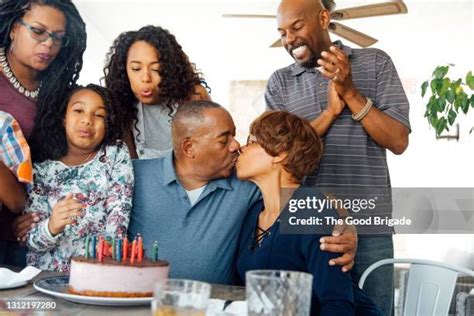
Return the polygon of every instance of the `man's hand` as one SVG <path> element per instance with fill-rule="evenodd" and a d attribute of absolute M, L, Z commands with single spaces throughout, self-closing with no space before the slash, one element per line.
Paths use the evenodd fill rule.
<path fill-rule="evenodd" d="M 338 117 L 343 110 L 346 105 L 344 101 L 340 97 L 337 92 L 333 83 L 334 82 L 329 82 L 328 87 L 328 103 L 326 108 L 320 116 L 310 122 L 311 125 L 318 135 L 318 136 L 322 137 L 332 125 L 333 123 Z"/>
<path fill-rule="evenodd" d="M 86 206 L 74 199 L 72 194 L 68 193 L 66 197 L 55 205 L 53 209 L 52 213 L 49 219 L 48 228 L 52 236 L 54 236 L 62 232 L 67 225 L 75 224 L 77 221 L 77 217 L 82 216 L 83 214 L 82 209 Z"/>
<path fill-rule="evenodd" d="M 336 225 L 333 230 L 332 236 L 323 237 L 320 239 L 321 245 L 321 250 L 336 253 L 344 253 L 341 257 L 336 258 L 329 261 L 329 265 L 338 265 L 343 266 L 341 271 L 346 272 L 352 269 L 357 248 L 357 233 L 355 227 L 351 225 L 344 225 L 340 226 Z"/>
<path fill-rule="evenodd" d="M 334 83 L 337 92 L 341 98 L 345 99 L 345 96 L 349 93 L 353 93 L 355 89 L 352 78 L 351 66 L 348 58 L 346 54 L 340 49 L 335 46 L 331 46 L 329 52 L 325 51 L 321 52 L 321 59 L 318 59 L 317 63 L 322 67 L 320 71 L 323 75 Z"/>
<path fill-rule="evenodd" d="M 39 221 L 39 216 L 35 213 L 30 213 L 28 214 L 20 215 L 15 218 L 12 224 L 12 230 L 15 238 L 19 241 L 21 245 L 24 245 L 26 240 L 26 236 L 30 229 L 36 226 L 36 225 Z"/>
<path fill-rule="evenodd" d="M 335 117 L 339 116 L 340 114 L 343 110 L 345 106 L 345 102 L 340 98 L 337 91 L 336 91 L 334 82 L 330 81 L 328 85 L 328 104 L 326 110 L 329 114 Z"/>

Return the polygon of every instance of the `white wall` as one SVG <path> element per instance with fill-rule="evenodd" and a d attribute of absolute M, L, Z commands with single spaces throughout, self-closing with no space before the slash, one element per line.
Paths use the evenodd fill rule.
<path fill-rule="evenodd" d="M 375 46 L 388 52 L 394 60 L 411 104 L 410 118 L 412 126 L 409 149 L 401 156 L 389 155 L 389 165 L 393 187 L 474 187 L 474 131 L 470 136 L 468 132 L 474 124 L 474 115 L 461 121 L 461 137 L 459 142 L 435 140 L 434 133 L 423 116 L 425 100 L 420 97 L 420 84 L 429 78 L 436 65 L 447 63 L 456 63 L 455 71 L 460 76 L 464 76 L 468 70 L 474 70 L 474 5 L 472 0 L 406 0 L 409 14 L 347 21 L 346 24 L 379 39 Z M 225 106 L 229 101 L 229 80 L 266 80 L 275 69 L 288 65 L 292 61 L 284 49 L 267 48 L 278 36 L 275 19 L 223 19 L 221 13 L 254 13 L 273 14 L 279 2 L 266 0 L 244 1 L 237 0 L 219 1 L 75 1 L 77 5 L 87 23 L 88 43 L 81 83 L 97 82 L 102 75 L 105 54 L 114 39 L 119 33 L 149 24 L 161 25 L 174 33 L 185 51 L 203 72 L 212 90 L 212 98 Z M 448 261 L 456 256 L 458 263 L 468 262 L 467 254 L 473 252 L 472 236 L 396 236 L 399 255 L 422 257 Z M 378 1 L 341 1 L 336 1 L 338 8 L 371 3 Z M 459 249 L 460 255 L 451 253 L 453 247 Z M 248 126 L 238 126 L 242 131 Z M 474 268 L 474 258 L 470 264 Z"/>

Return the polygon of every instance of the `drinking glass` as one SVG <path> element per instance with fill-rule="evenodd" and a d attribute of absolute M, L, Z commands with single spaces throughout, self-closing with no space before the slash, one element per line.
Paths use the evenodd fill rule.
<path fill-rule="evenodd" d="M 310 310 L 312 293 L 312 284 L 313 276 L 309 273 L 279 270 L 255 270 L 246 272 L 246 292 L 249 316 L 306 316 L 310 314 Z"/>
<path fill-rule="evenodd" d="M 208 302 L 211 292 L 211 285 L 207 283 L 198 281 L 179 279 L 164 279 L 155 284 L 154 297 L 152 303 L 152 312 L 153 316 L 205 316 Z"/>

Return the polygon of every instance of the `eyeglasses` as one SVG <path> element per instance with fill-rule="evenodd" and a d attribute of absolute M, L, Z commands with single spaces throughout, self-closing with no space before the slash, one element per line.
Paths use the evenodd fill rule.
<path fill-rule="evenodd" d="M 31 38 L 39 42 L 44 42 L 48 40 L 50 37 L 52 40 L 54 45 L 61 46 L 63 47 L 68 45 L 69 43 L 69 39 L 68 37 L 64 35 L 60 35 L 54 32 L 48 32 L 47 30 L 33 26 L 21 20 L 18 23 L 26 27 L 28 30 Z"/>
<path fill-rule="evenodd" d="M 247 139 L 246 145 L 248 146 L 253 144 L 257 144 L 258 143 L 256 137 L 254 135 L 250 134 L 249 135 Z"/>

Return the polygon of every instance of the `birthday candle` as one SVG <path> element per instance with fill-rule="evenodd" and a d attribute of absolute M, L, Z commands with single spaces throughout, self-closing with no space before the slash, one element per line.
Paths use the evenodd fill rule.
<path fill-rule="evenodd" d="M 122 239 L 119 238 L 118 242 L 117 240 L 117 247 L 116 251 L 117 251 L 116 257 L 118 262 L 121 262 L 122 256 Z"/>
<path fill-rule="evenodd" d="M 152 260 L 154 261 L 158 261 L 158 242 L 156 241 L 154 241 L 152 249 Z"/>
<path fill-rule="evenodd" d="M 128 239 L 127 235 L 125 235 L 123 241 L 123 260 L 124 262 L 127 258 L 128 248 Z"/>
<path fill-rule="evenodd" d="M 98 258 L 99 262 L 103 262 L 103 255 L 104 251 L 105 241 L 102 235 L 101 237 L 100 235 L 99 239 L 98 256 Z"/>
<path fill-rule="evenodd" d="M 143 259 L 143 239 L 140 234 L 139 236 L 138 234 L 138 241 L 137 252 L 138 262 L 141 263 Z"/>
<path fill-rule="evenodd" d="M 93 236 L 92 241 L 92 258 L 95 259 L 96 259 L 96 249 L 97 243 L 96 236 Z"/>
<path fill-rule="evenodd" d="M 135 258 L 137 247 L 137 242 L 136 238 L 135 238 L 132 243 L 132 250 L 131 252 L 130 263 L 134 264 L 133 263 L 135 262 Z"/>
<path fill-rule="evenodd" d="M 111 251 L 112 255 L 112 259 L 115 259 L 116 257 L 116 240 L 115 235 L 112 240 L 112 249 Z"/>
<path fill-rule="evenodd" d="M 86 237 L 85 253 L 85 258 L 88 259 L 89 257 L 89 236 Z"/>

